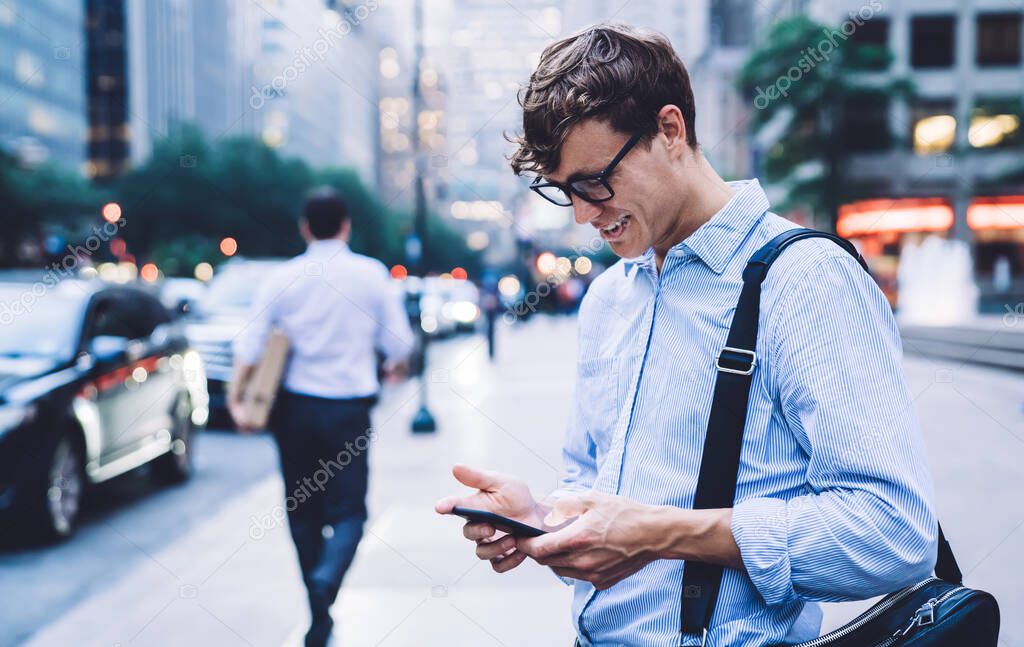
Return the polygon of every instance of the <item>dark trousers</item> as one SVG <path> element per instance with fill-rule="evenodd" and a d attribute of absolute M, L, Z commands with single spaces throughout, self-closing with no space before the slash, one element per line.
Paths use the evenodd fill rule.
<path fill-rule="evenodd" d="M 345 574 L 354 558 L 367 516 L 365 501 L 368 478 L 368 452 L 371 441 L 370 414 L 375 398 L 341 400 L 320 398 L 282 391 L 276 400 L 270 426 L 277 444 L 285 483 L 285 500 L 289 525 L 314 614 L 325 612 L 335 600 Z"/>

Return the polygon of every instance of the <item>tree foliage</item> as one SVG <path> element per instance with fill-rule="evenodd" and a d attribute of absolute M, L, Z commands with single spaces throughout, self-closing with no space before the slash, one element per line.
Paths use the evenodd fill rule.
<path fill-rule="evenodd" d="M 251 257 L 275 257 L 295 255 L 305 248 L 297 227 L 303 198 L 313 186 L 331 185 L 345 197 L 352 220 L 351 248 L 390 264 L 406 262 L 404 241 L 412 230 L 412 214 L 389 208 L 363 182 L 354 170 L 341 167 L 314 169 L 298 158 L 286 158 L 257 139 L 238 137 L 207 142 L 198 128 L 184 123 L 172 129 L 172 135 L 155 142 L 150 157 L 103 191 L 92 187 L 84 179 L 54 167 L 24 168 L 10 155 L 0 154 L 0 225 L 5 233 L 0 238 L 0 265 L 39 264 L 40 257 L 19 259 L 18 248 L 33 240 L 37 249 L 44 235 L 57 232 L 71 244 L 89 235 L 90 227 L 101 223 L 101 206 L 110 199 L 120 203 L 125 224 L 120 234 L 137 263 L 154 262 L 168 275 L 190 275 L 197 262 L 223 260 L 217 246 L 225 236 L 237 239 L 239 254 Z M 427 245 L 424 257 L 427 271 L 444 272 L 459 264 L 472 272 L 478 268 L 477 255 L 467 249 L 464 239 L 434 215 L 428 218 Z M 98 253 L 98 258 L 110 257 L 106 247 Z"/>
<path fill-rule="evenodd" d="M 24 167 L 14 156 L 0 151 L 0 232 L 0 266 L 15 266 L 30 262 L 32 258 L 22 253 L 20 247 L 40 248 L 45 232 L 54 232 L 72 240 L 79 235 L 79 230 L 91 213 L 95 220 L 102 204 L 103 193 L 89 186 L 82 178 L 49 164 L 36 167 Z"/>
<path fill-rule="evenodd" d="M 740 73 L 739 88 L 754 104 L 751 126 L 753 136 L 771 141 L 761 160 L 761 171 L 765 180 L 783 187 L 787 195 L 779 210 L 804 206 L 834 226 L 838 205 L 851 197 L 851 185 L 844 177 L 845 159 L 851 148 L 885 148 L 894 144 L 888 128 L 867 127 L 865 111 L 887 111 L 889 97 L 906 95 L 910 90 L 909 84 L 884 73 L 893 56 L 885 47 L 857 40 L 854 33 L 859 24 L 851 20 L 842 27 L 830 28 L 801 15 L 775 23 L 763 42 L 750 54 Z"/>

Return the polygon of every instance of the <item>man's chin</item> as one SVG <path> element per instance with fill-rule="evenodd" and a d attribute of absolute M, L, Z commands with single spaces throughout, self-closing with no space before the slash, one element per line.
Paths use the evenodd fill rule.
<path fill-rule="evenodd" d="M 613 253 L 620 258 L 628 259 L 635 258 L 643 254 L 647 248 L 630 241 L 619 241 L 621 242 L 608 243 Z"/>

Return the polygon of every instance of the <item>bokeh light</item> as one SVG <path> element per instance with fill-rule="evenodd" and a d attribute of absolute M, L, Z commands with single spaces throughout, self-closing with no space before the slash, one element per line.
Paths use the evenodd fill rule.
<path fill-rule="evenodd" d="M 232 237 L 226 237 L 220 241 L 219 249 L 223 255 L 231 257 L 238 252 L 238 242 Z"/>
<path fill-rule="evenodd" d="M 115 223 L 119 221 L 122 215 L 122 210 L 120 205 L 115 202 L 111 202 L 104 205 L 101 212 L 103 219 L 110 223 Z"/>
<path fill-rule="evenodd" d="M 195 266 L 194 275 L 196 279 L 206 282 L 212 279 L 214 272 L 212 265 L 206 262 L 200 262 Z"/>

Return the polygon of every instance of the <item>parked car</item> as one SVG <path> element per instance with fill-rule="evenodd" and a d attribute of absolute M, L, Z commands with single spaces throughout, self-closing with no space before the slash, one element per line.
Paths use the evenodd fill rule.
<path fill-rule="evenodd" d="M 98 281 L 69 280 L 48 284 L 0 277 L 0 309 L 4 323 L 0 340 L 0 516 L 6 529 L 39 537 L 60 538 L 73 534 L 88 487 L 149 463 L 152 476 L 162 482 L 180 482 L 191 475 L 193 438 L 207 420 L 206 380 L 197 354 L 191 351 L 183 334 L 156 297 L 141 289 Z"/>
<path fill-rule="evenodd" d="M 196 279 L 172 277 L 164 280 L 159 284 L 159 297 L 162 304 L 175 315 L 186 314 L 192 305 L 201 300 L 206 291 L 206 284 Z"/>
<path fill-rule="evenodd" d="M 200 299 L 188 305 L 189 315 L 185 320 L 185 332 L 192 347 L 199 353 L 207 376 L 210 399 L 210 425 L 214 427 L 230 427 L 232 423 L 227 411 L 226 386 L 231 376 L 233 360 L 232 342 L 248 323 L 249 311 L 257 290 L 272 269 L 281 263 L 282 259 L 236 259 L 228 262 L 221 266 Z"/>
<path fill-rule="evenodd" d="M 419 325 L 428 336 L 441 338 L 460 332 L 469 332 L 475 330 L 480 315 L 479 302 L 479 291 L 475 284 L 467 280 L 461 280 L 431 276 L 424 278 L 410 276 L 398 282 L 406 295 L 406 299 L 419 298 Z"/>

